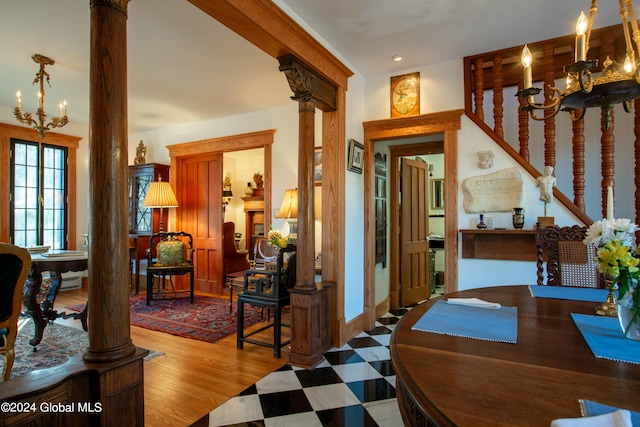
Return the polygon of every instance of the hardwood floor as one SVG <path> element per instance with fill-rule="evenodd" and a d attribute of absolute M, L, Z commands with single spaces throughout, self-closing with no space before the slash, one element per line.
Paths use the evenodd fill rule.
<path fill-rule="evenodd" d="M 274 359 L 272 349 L 246 343 L 243 350 L 236 350 L 236 334 L 229 336 L 213 344 L 174 336 L 133 326 L 130 333 L 133 342 L 136 346 L 166 353 L 144 363 L 145 426 L 166 427 L 189 426 L 229 399 L 268 374 L 286 364 L 288 360 L 289 348 L 284 346 L 281 359 Z M 66 305 L 80 304 L 86 301 L 87 290 L 61 291 L 56 300 L 56 306 L 60 309 Z M 58 319 L 57 322 L 81 328 L 79 321 Z M 288 333 L 288 329 L 283 327 L 283 335 Z"/>

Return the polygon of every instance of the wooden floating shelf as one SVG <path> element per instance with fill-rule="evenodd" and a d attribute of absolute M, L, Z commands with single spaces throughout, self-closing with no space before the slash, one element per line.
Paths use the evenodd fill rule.
<path fill-rule="evenodd" d="M 535 230 L 525 230 L 505 229 L 501 230 L 493 229 L 463 229 L 459 230 L 462 237 L 462 258 L 492 259 L 503 260 L 536 261 Z"/>

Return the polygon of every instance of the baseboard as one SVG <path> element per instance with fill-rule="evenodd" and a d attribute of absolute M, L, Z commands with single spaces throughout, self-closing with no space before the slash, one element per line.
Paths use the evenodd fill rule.
<path fill-rule="evenodd" d="M 377 320 L 383 316 L 390 311 L 391 296 L 387 296 L 383 301 L 376 305 L 375 315 Z"/>

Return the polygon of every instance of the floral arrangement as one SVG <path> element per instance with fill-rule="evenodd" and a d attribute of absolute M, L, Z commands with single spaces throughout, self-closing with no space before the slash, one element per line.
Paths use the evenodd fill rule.
<path fill-rule="evenodd" d="M 640 290 L 635 289 L 640 278 L 640 247 L 636 245 L 635 232 L 640 228 L 628 219 L 603 219 L 592 224 L 587 231 L 583 243 L 597 246 L 597 260 L 599 271 L 612 279 L 609 289 L 613 290 L 617 285 L 618 291 L 618 300 L 624 304 L 635 309 L 640 309 Z M 636 312 L 632 321 L 640 321 Z"/>
<path fill-rule="evenodd" d="M 284 238 L 280 232 L 280 231 L 271 229 L 268 233 L 267 239 L 270 245 L 276 248 L 282 248 L 286 247 L 288 243 L 288 240 L 285 236 Z"/>

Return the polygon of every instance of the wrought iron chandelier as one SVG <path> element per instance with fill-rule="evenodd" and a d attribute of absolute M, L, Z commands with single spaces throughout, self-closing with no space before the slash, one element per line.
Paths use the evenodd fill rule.
<path fill-rule="evenodd" d="M 31 126 L 39 133 L 39 137 L 43 140 L 45 132 L 52 128 L 63 127 L 68 123 L 68 119 L 66 110 L 67 104 L 66 99 L 59 104 L 60 112 L 60 117 L 53 117 L 49 123 L 44 124 L 47 116 L 44 111 L 44 100 L 45 96 L 44 83 L 45 78 L 50 88 L 50 76 L 45 70 L 45 66 L 55 64 L 54 60 L 39 54 L 33 54 L 32 59 L 41 66 L 36 74 L 36 77 L 32 84 L 34 85 L 39 83 L 40 88 L 37 93 L 38 99 L 38 108 L 36 114 L 37 120 L 33 118 L 31 113 L 23 113 L 21 110 L 21 91 L 16 92 L 16 106 L 14 110 L 14 114 L 20 123 L 25 123 Z"/>
<path fill-rule="evenodd" d="M 567 111 L 574 122 L 583 118 L 587 108 L 599 107 L 605 112 L 604 119 L 605 126 L 608 130 L 611 120 L 611 111 L 616 104 L 622 103 L 626 112 L 630 112 L 632 108 L 631 101 L 640 97 L 640 79 L 632 39 L 636 47 L 640 50 L 640 32 L 634 13 L 632 0 L 619 0 L 620 15 L 624 33 L 626 52 L 624 64 L 619 64 L 607 57 L 603 64 L 603 71 L 597 76 L 593 76 L 591 70 L 598 66 L 598 60 L 586 60 L 589 47 L 589 39 L 595 14 L 597 10 L 597 0 L 592 0 L 588 20 L 582 11 L 576 25 L 575 63 L 565 66 L 563 70 L 567 73 L 566 86 L 564 92 L 553 86 L 549 86 L 553 93 L 546 104 L 534 102 L 534 96 L 540 93 L 541 89 L 532 86 L 532 56 L 526 44 L 522 52 L 521 61 L 524 68 L 524 89 L 517 92 L 517 96 L 524 98 L 527 104 L 522 108 L 529 112 L 532 119 L 541 121 L 552 118 L 560 111 Z M 549 110 L 552 112 L 540 117 L 535 115 L 536 110 Z M 632 37 L 629 28 L 630 24 L 632 31 Z"/>

